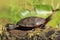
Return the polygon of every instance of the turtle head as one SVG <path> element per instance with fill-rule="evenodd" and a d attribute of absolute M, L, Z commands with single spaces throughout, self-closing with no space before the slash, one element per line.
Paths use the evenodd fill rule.
<path fill-rule="evenodd" d="M 12 24 L 8 24 L 6 25 L 7 29 L 8 30 L 12 30 L 16 28 L 17 27 L 19 26 L 17 25 Z"/>

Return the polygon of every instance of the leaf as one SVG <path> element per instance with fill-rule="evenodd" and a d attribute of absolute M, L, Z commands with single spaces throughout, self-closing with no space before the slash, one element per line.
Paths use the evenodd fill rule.
<path fill-rule="evenodd" d="M 40 10 L 44 10 L 48 11 L 52 10 L 52 7 L 48 5 L 36 5 L 35 8 Z"/>
<path fill-rule="evenodd" d="M 43 17 L 44 18 L 48 17 L 51 13 L 52 15 L 52 7 L 48 5 L 37 5 L 36 4 L 35 9 L 37 16 Z"/>
<path fill-rule="evenodd" d="M 57 11 L 53 16 L 52 20 L 46 25 L 49 26 L 53 26 L 51 27 L 56 28 L 58 21 L 59 19 L 60 21 L 60 11 Z"/>

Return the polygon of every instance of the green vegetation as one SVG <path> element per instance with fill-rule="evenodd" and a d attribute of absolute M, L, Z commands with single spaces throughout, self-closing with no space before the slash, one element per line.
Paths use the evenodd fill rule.
<path fill-rule="evenodd" d="M 54 2 L 50 0 L 50 2 L 48 2 L 48 0 L 45 1 L 44 0 L 30 0 L 29 2 L 28 0 L 10 0 L 8 1 L 8 0 L 5 1 L 3 0 L 3 1 L 1 1 L 4 4 L 0 5 L 0 18 L 10 19 L 11 23 L 14 23 L 15 24 L 17 21 L 21 20 L 21 19 L 29 16 L 38 16 L 38 17 L 42 17 L 45 18 L 48 17 L 49 15 L 46 15 L 44 16 L 44 15 L 38 14 L 36 13 L 35 9 L 38 9 L 38 10 L 51 11 L 52 10 L 52 7 L 54 9 L 53 6 L 55 6 Z M 57 22 L 60 18 L 59 18 L 60 16 L 59 16 L 60 15 L 60 11 L 57 12 L 55 12 L 56 14 L 54 14 L 53 19 L 47 24 L 47 26 L 54 26 L 55 27 L 57 25 Z M 58 1 L 55 2 L 58 3 Z M 54 5 L 52 6 L 52 4 L 54 4 Z M 58 6 L 58 9 L 60 5 Z M 47 4 L 50 3 L 50 4 Z M 44 4 L 44 3 L 46 3 Z M 56 4 L 56 5 L 58 5 Z M 53 2 L 53 3 L 52 2 Z M 52 3 L 52 4 L 51 3 Z M 27 13 L 26 13 L 27 12 Z"/>

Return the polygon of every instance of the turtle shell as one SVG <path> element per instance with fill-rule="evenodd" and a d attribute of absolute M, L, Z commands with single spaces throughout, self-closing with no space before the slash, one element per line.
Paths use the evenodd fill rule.
<path fill-rule="evenodd" d="M 17 25 L 19 25 L 19 27 L 36 27 L 40 26 L 40 25 L 45 23 L 45 19 L 44 18 L 36 17 L 28 17 L 26 18 L 25 18 L 17 22 Z"/>

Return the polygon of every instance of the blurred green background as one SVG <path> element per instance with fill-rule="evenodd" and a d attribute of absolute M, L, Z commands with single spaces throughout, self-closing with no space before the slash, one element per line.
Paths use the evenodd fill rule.
<path fill-rule="evenodd" d="M 36 14 L 36 13 L 34 9 L 36 7 L 37 9 L 42 9 L 46 11 L 51 11 L 52 9 L 51 8 L 52 7 L 55 10 L 55 9 L 60 9 L 60 2 L 59 2 L 60 0 L 0 0 L 0 25 L 4 25 L 8 23 L 12 23 L 15 24 L 17 21 L 21 20 L 22 18 L 24 18 L 24 17 L 28 17 L 28 16 L 40 16 L 39 14 Z M 56 14 L 53 15 L 53 19 L 47 24 L 47 26 L 52 26 L 52 27 L 56 27 L 58 23 L 59 20 L 60 20 L 60 10 L 56 12 L 55 12 Z M 46 18 L 49 15 L 41 16 L 42 17 Z M 27 15 L 24 14 L 28 13 Z M 37 5 L 39 5 L 38 7 Z M 44 4 L 45 6 L 43 6 Z M 52 6 L 50 7 L 50 6 Z M 41 6 L 41 7 L 40 6 Z M 39 8 L 40 7 L 40 8 Z M 29 11 L 28 10 L 29 10 Z"/>

